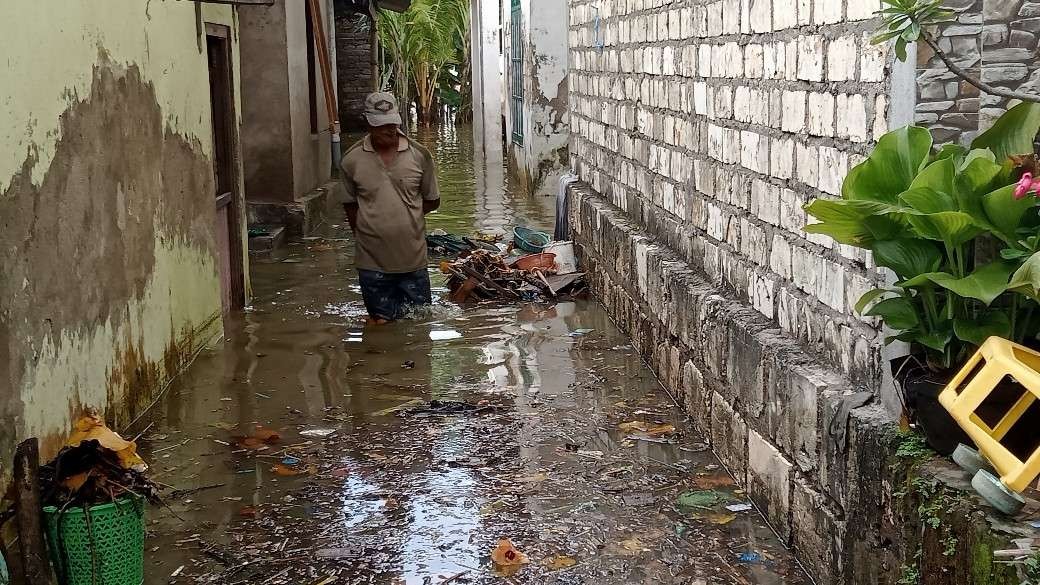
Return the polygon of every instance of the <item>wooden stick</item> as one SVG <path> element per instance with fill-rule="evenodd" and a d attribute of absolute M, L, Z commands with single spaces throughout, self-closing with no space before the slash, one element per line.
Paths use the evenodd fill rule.
<path fill-rule="evenodd" d="M 18 445 L 15 452 L 14 473 L 18 527 L 22 567 L 26 584 L 52 585 L 54 582 L 46 551 L 42 519 L 42 500 L 38 478 L 39 466 L 39 439 L 31 438 Z"/>

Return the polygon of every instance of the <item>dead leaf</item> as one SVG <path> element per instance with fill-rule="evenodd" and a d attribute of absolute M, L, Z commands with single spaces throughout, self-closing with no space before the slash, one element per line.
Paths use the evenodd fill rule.
<path fill-rule="evenodd" d="M 509 539 L 500 539 L 496 547 L 491 554 L 492 561 L 497 565 L 501 567 L 517 566 L 526 564 L 529 562 L 526 555 L 518 550 Z"/>
<path fill-rule="evenodd" d="M 270 429 L 266 429 L 259 424 L 251 435 L 251 437 L 259 440 L 265 443 L 270 444 L 277 443 L 280 439 L 280 434 L 276 431 Z"/>
<path fill-rule="evenodd" d="M 237 429 L 238 425 L 233 423 L 225 422 L 221 421 L 219 422 L 213 423 L 209 426 L 219 429 L 227 431 L 232 431 Z"/>
<path fill-rule="evenodd" d="M 705 516 L 705 519 L 711 523 L 717 525 L 725 525 L 733 521 L 737 517 L 735 514 L 719 513 L 713 513 Z"/>
<path fill-rule="evenodd" d="M 531 475 L 521 476 L 514 478 L 514 480 L 520 483 L 536 483 L 544 481 L 547 479 L 547 474 L 543 472 L 532 474 Z"/>
<path fill-rule="evenodd" d="M 336 478 L 341 478 L 345 477 L 349 474 L 349 470 L 346 468 L 337 468 L 332 471 L 332 476 Z"/>
<path fill-rule="evenodd" d="M 578 562 L 573 557 L 562 555 L 557 555 L 552 558 L 547 560 L 547 565 L 550 570 L 559 570 L 573 566 Z"/>
<path fill-rule="evenodd" d="M 710 476 L 701 476 L 695 477 L 693 481 L 696 486 L 703 490 L 707 490 L 725 487 L 730 487 L 735 485 L 734 479 L 725 474 Z"/>
<path fill-rule="evenodd" d="M 674 425 L 670 424 L 664 424 L 656 426 L 646 429 L 646 434 L 650 436 L 655 437 L 671 434 L 675 432 Z"/>
<path fill-rule="evenodd" d="M 625 551 L 632 552 L 640 552 L 643 548 L 643 544 L 636 536 L 631 538 L 620 541 L 620 545 Z"/>
<path fill-rule="evenodd" d="M 291 467 L 280 463 L 274 465 L 271 469 L 271 471 L 280 476 L 289 477 L 297 476 L 312 473 L 313 468 L 311 467 L 303 468 L 305 467 Z"/>
<path fill-rule="evenodd" d="M 624 432 L 628 432 L 639 431 L 645 432 L 649 428 L 647 423 L 643 421 L 631 421 L 629 422 L 625 422 L 618 425 L 618 429 Z"/>
<path fill-rule="evenodd" d="M 239 515 L 243 517 L 250 518 L 255 518 L 258 516 L 258 512 L 256 508 L 251 506 L 242 507 L 239 511 Z"/>

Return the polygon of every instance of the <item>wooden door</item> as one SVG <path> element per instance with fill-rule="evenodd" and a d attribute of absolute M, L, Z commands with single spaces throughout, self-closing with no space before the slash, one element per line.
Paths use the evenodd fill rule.
<path fill-rule="evenodd" d="M 234 309 L 242 308 L 245 300 L 243 248 L 242 244 L 240 199 L 238 195 L 237 168 L 237 150 L 230 47 L 227 27 L 207 25 L 207 44 L 213 135 L 213 167 L 215 191 L 215 220 L 214 233 L 218 257 L 218 270 L 220 278 L 223 310 L 225 314 Z"/>

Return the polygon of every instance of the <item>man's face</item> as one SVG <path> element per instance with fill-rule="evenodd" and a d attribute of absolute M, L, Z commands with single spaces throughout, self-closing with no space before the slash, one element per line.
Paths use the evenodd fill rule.
<path fill-rule="evenodd" d="M 397 148 L 399 138 L 397 125 L 392 124 L 388 125 L 370 127 L 369 132 L 373 147 L 381 149 Z"/>

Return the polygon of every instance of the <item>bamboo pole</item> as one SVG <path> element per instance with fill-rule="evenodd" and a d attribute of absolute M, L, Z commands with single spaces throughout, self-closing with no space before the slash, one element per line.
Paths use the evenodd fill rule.
<path fill-rule="evenodd" d="M 38 479 L 39 463 L 39 448 L 38 439 L 31 438 L 18 445 L 15 452 L 14 473 L 16 496 L 16 509 L 22 570 L 27 585 L 53 585 L 53 578 L 46 551 L 42 519 L 42 501 Z"/>

